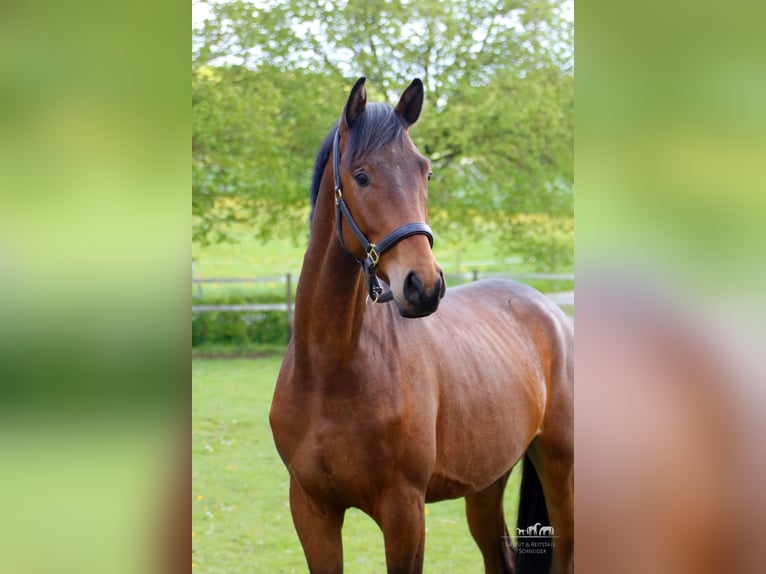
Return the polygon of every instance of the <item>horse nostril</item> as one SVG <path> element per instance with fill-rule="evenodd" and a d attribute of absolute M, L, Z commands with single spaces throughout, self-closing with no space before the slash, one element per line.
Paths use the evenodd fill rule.
<path fill-rule="evenodd" d="M 422 282 L 415 272 L 410 271 L 405 278 L 403 288 L 403 295 L 411 304 L 418 304 L 422 298 L 424 287 Z"/>
<path fill-rule="evenodd" d="M 417 306 L 423 305 L 428 303 L 433 304 L 437 304 L 440 299 L 444 297 L 446 286 L 442 270 L 439 270 L 439 277 L 435 282 L 431 290 L 427 290 L 421 279 L 414 271 L 410 271 L 406 276 L 403 285 L 403 294 L 405 299 L 410 303 Z"/>

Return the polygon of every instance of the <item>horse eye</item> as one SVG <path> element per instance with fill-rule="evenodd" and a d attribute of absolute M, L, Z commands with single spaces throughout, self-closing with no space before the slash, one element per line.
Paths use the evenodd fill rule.
<path fill-rule="evenodd" d="M 361 172 L 359 173 L 358 173 L 353 176 L 356 182 L 359 186 L 364 187 L 368 186 L 370 183 L 370 179 L 365 173 Z"/>

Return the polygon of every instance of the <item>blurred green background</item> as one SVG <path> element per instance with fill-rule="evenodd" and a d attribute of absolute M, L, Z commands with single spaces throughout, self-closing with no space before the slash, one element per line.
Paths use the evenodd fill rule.
<path fill-rule="evenodd" d="M 0 8 L 0 135 L 0 502 L 0 550 L 3 572 L 76 574 L 169 571 L 178 555 L 182 525 L 184 569 L 188 569 L 189 486 L 188 481 L 188 266 L 190 232 L 188 151 L 190 111 L 188 77 L 190 6 L 185 2 L 133 2 L 129 3 L 10 1 Z"/>

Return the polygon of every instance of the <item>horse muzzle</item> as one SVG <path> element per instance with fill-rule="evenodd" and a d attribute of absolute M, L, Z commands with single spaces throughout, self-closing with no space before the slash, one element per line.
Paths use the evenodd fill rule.
<path fill-rule="evenodd" d="M 400 315 L 407 318 L 415 318 L 428 316 L 437 310 L 440 300 L 445 296 L 446 286 L 442 270 L 439 269 L 438 277 L 428 285 L 419 274 L 414 271 L 409 271 L 403 280 L 401 298 L 395 298 Z"/>

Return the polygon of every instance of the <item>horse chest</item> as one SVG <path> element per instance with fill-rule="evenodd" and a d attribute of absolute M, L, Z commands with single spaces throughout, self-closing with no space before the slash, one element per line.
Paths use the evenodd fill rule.
<path fill-rule="evenodd" d="M 392 469 L 400 445 L 380 439 L 378 425 L 367 421 L 314 417 L 305 427 L 305 434 L 289 465 L 292 474 L 308 491 L 341 499 L 346 505 L 364 508 L 373 494 L 380 489 L 383 476 L 380 469 Z"/>
<path fill-rule="evenodd" d="M 426 478 L 429 473 L 428 461 L 433 459 L 433 431 L 429 432 L 420 420 L 414 421 L 410 416 L 412 409 L 404 399 L 391 393 L 371 392 L 362 400 L 358 397 L 324 397 L 306 402 L 301 410 L 304 415 L 290 419 L 291 432 L 298 440 L 288 464 L 294 477 L 308 490 L 333 494 L 349 505 L 363 507 L 375 492 L 379 491 L 397 474 L 404 472 Z"/>

